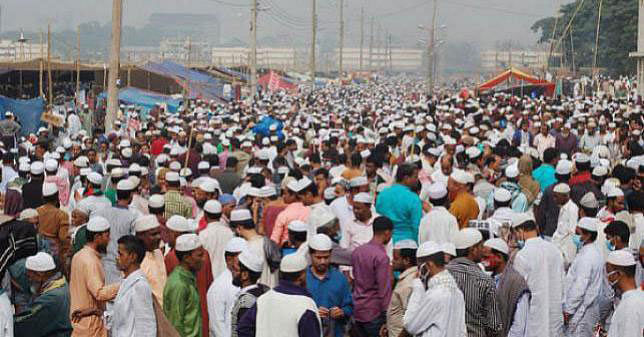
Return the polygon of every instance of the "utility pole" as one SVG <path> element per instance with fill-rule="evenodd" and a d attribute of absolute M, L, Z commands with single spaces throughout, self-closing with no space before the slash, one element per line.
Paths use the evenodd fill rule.
<path fill-rule="evenodd" d="M 40 38 L 40 52 L 39 73 L 39 97 L 43 97 L 44 94 L 43 89 L 43 82 L 44 60 L 44 34 L 41 29 Z"/>
<path fill-rule="evenodd" d="M 53 105 L 53 87 L 51 71 L 51 25 L 49 22 L 48 26 L 47 47 L 47 61 L 48 83 L 48 98 L 49 108 L 52 109 Z"/>
<path fill-rule="evenodd" d="M 258 0 L 252 0 L 251 15 L 251 24 L 250 28 L 251 32 L 251 58 L 250 81 L 250 92 L 253 101 L 255 98 L 257 87 L 257 14 Z"/>
<path fill-rule="evenodd" d="M 76 80 L 76 105 L 78 111 L 78 106 L 80 102 L 80 60 L 81 56 L 80 45 L 80 24 L 77 29 L 77 52 L 76 69 L 77 73 Z"/>
<path fill-rule="evenodd" d="M 435 80 L 434 68 L 435 52 L 436 25 L 437 7 L 437 0 L 434 0 L 434 3 L 431 27 L 430 30 L 430 34 L 428 56 L 428 67 L 427 92 L 431 95 L 433 91 Z"/>
<path fill-rule="evenodd" d="M 316 4 L 316 0 L 312 0 L 312 33 L 311 50 L 310 61 L 311 83 L 311 90 L 313 91 L 315 88 L 315 83 L 316 61 L 316 57 L 315 53 L 316 49 L 316 43 L 317 23 Z"/>
<path fill-rule="evenodd" d="M 339 49 L 339 68 L 338 77 L 342 79 L 343 69 L 343 55 L 344 33 L 344 0 L 340 0 L 339 3 L 340 9 L 339 7 L 340 23 L 340 28 Z"/>
<path fill-rule="evenodd" d="M 369 53 L 369 71 L 373 71 L 373 53 L 374 33 L 373 31 L 374 27 L 374 18 L 372 15 L 370 25 L 370 34 Z"/>
<path fill-rule="evenodd" d="M 364 37 L 364 7 L 361 7 L 360 29 L 360 48 L 359 67 L 361 73 L 363 70 L 363 57 Z"/>
<path fill-rule="evenodd" d="M 393 67 L 392 48 L 392 36 L 390 32 L 388 35 L 388 47 L 389 51 L 388 55 L 389 61 L 389 71 L 393 71 Z"/>
<path fill-rule="evenodd" d="M 110 56 L 110 67 L 108 75 L 108 95 L 107 110 L 105 118 L 105 131 L 111 131 L 117 114 L 118 104 L 118 89 L 117 85 L 120 69 L 120 52 L 121 36 L 122 14 L 122 0 L 113 0 L 112 17 L 112 36 Z"/>

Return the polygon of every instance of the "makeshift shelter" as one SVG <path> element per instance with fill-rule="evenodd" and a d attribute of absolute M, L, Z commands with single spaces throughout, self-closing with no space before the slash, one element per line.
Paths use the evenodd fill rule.
<path fill-rule="evenodd" d="M 191 69 L 177 63 L 169 61 L 164 61 L 160 63 L 148 62 L 140 68 L 149 72 L 155 74 L 171 78 L 178 84 L 179 84 L 186 93 L 187 97 L 192 98 L 198 98 L 208 100 L 222 100 L 223 94 L 223 82 L 206 73 Z"/>
<path fill-rule="evenodd" d="M 281 90 L 292 91 L 297 90 L 297 85 L 274 71 L 271 71 L 259 78 L 258 84 L 264 88 L 264 90 L 271 91 Z"/>
<path fill-rule="evenodd" d="M 10 110 L 16 117 L 21 126 L 20 134 L 25 136 L 31 133 L 36 133 L 41 123 L 41 117 L 44 111 L 45 102 L 41 97 L 37 98 L 25 100 L 19 99 L 14 99 L 3 96 L 0 96 L 0 119 L 4 119 L 4 114 Z"/>
<path fill-rule="evenodd" d="M 527 85 L 542 87 L 547 96 L 551 96 L 554 94 L 555 84 L 538 78 L 523 72 L 515 68 L 510 68 L 484 83 L 483 83 L 477 87 L 477 92 L 481 93 L 485 93 L 490 91 L 501 90 L 512 87 Z M 506 83 L 505 87 L 497 88 Z"/>
<path fill-rule="evenodd" d="M 132 105 L 136 105 L 142 108 L 142 110 L 146 112 L 153 108 L 157 104 L 165 104 L 167 107 L 167 111 L 172 112 L 177 112 L 182 100 L 172 98 L 171 96 L 160 94 L 131 87 L 127 87 L 119 90 L 119 101 L 121 104 Z M 104 92 L 99 95 L 99 100 L 106 100 L 107 96 L 107 92 Z"/>

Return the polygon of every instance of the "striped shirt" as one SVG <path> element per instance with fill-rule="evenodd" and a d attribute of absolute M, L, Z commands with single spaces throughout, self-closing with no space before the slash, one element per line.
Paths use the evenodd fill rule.
<path fill-rule="evenodd" d="M 498 334 L 502 331 L 502 322 L 497 301 L 495 284 L 492 278 L 484 273 L 476 264 L 467 258 L 461 257 L 452 260 L 446 267 L 463 293 L 465 301 L 465 320 L 469 337 L 481 337 L 494 336 Z"/>
<path fill-rule="evenodd" d="M 170 190 L 164 194 L 165 206 L 165 218 L 168 219 L 174 215 L 179 215 L 188 218 L 192 218 L 192 207 L 184 198 L 181 193 L 175 190 Z"/>

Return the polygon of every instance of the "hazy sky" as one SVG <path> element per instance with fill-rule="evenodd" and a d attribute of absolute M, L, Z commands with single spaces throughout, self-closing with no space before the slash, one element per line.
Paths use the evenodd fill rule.
<path fill-rule="evenodd" d="M 529 30 L 532 23 L 540 18 L 553 15 L 556 7 L 567 0 L 437 0 L 439 7 L 439 23 L 446 26 L 445 37 L 448 41 L 463 41 L 475 43 L 483 47 L 492 45 L 494 41 L 510 39 L 522 41 L 527 45 L 532 45 L 537 37 Z M 72 28 L 82 22 L 95 20 L 103 22 L 110 21 L 112 0 L 3 0 L 0 28 L 4 30 L 24 29 L 29 30 L 46 29 L 46 21 L 51 20 L 55 28 Z M 365 43 L 368 43 L 369 18 L 376 15 L 376 26 L 391 32 L 395 41 L 401 41 L 408 45 L 415 44 L 422 33 L 416 26 L 430 23 L 432 15 L 432 0 L 345 0 L 346 25 L 346 45 L 358 46 L 360 27 L 360 7 L 364 5 L 366 18 Z M 220 18 L 222 43 L 235 37 L 246 41 L 248 36 L 249 0 L 124 0 L 125 5 L 123 22 L 127 25 L 142 26 L 153 12 L 214 13 Z M 273 35 L 291 41 L 308 41 L 310 34 L 311 0 L 260 0 L 260 7 L 271 7 L 268 11 L 260 12 L 259 36 Z M 321 39 L 334 39 L 338 31 L 338 0 L 317 0 Z"/>

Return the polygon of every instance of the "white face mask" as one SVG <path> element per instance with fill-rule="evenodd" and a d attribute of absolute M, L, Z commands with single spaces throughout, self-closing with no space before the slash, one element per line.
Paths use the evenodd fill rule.
<path fill-rule="evenodd" d="M 618 272 L 618 270 L 613 270 L 615 271 L 609 272 L 610 273 L 606 274 L 606 278 L 608 279 L 611 286 L 611 287 L 615 287 L 618 282 L 619 282 L 619 278 L 614 281 L 611 282 L 609 279 L 610 276 Z"/>

